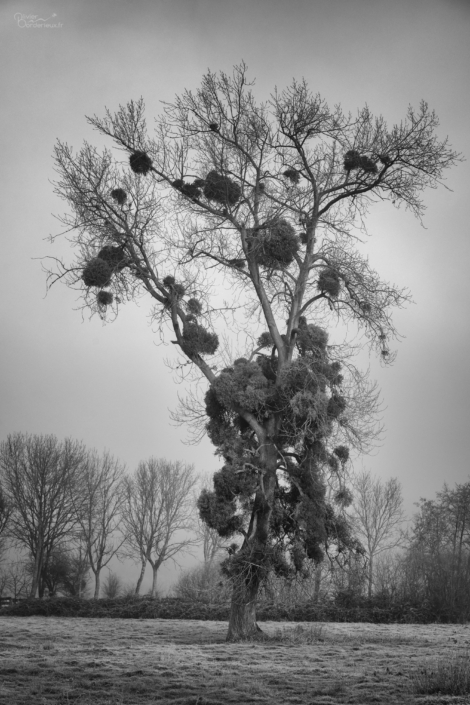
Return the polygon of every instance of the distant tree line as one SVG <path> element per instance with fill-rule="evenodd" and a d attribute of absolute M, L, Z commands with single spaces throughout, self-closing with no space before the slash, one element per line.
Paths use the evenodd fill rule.
<path fill-rule="evenodd" d="M 164 562 L 197 545 L 203 548 L 203 563 L 183 573 L 172 589 L 178 597 L 210 603 L 227 602 L 231 592 L 230 579 L 221 572 L 221 560 L 236 549 L 200 519 L 196 507 L 197 492 L 209 484 L 196 475 L 192 465 L 155 458 L 140 462 L 134 473 L 128 473 L 125 467 L 108 452 L 100 454 L 69 438 L 62 442 L 53 436 L 37 436 L 15 433 L 0 444 L 0 595 L 41 597 L 59 594 L 83 597 L 92 578 L 92 597 L 114 597 L 124 590 L 120 578 L 108 569 L 112 557 L 131 559 L 140 566 L 136 582 L 130 591 L 139 596 L 146 567 L 152 566 L 151 595 L 157 596 L 157 573 Z M 470 615 L 470 481 L 452 489 L 445 485 L 434 500 L 420 499 L 416 514 L 406 531 L 401 484 L 394 478 L 384 482 L 367 472 L 351 474 L 349 484 L 342 489 L 343 518 L 357 540 L 358 550 L 330 551 L 323 562 L 310 561 L 294 578 L 271 575 L 264 583 L 261 599 L 280 604 L 336 602 L 344 607 L 409 605 L 427 609 L 436 619 L 449 620 L 467 619 Z M 22 549 L 26 560 L 5 561 L 6 548 Z M 105 567 L 109 570 L 104 581 L 101 576 Z"/>
<path fill-rule="evenodd" d="M 125 467 L 107 452 L 100 454 L 71 439 L 61 442 L 53 435 L 29 435 L 16 432 L 0 444 L 0 594 L 7 591 L 14 597 L 26 596 L 39 597 L 61 593 L 80 597 L 85 591 L 90 573 L 94 579 L 93 595 L 97 599 L 103 586 L 105 594 L 116 592 L 116 576 L 109 575 L 105 585 L 101 586 L 102 571 L 114 557 L 133 559 L 141 565 L 135 591 L 139 595 L 147 563 L 152 567 L 152 595 L 156 595 L 158 570 L 164 562 L 204 540 L 204 527 L 196 525 L 194 491 L 199 481 L 192 465 L 153 458 L 140 463 L 135 473 L 127 473 Z M 27 560 L 1 565 L 7 547 L 23 550 Z"/>

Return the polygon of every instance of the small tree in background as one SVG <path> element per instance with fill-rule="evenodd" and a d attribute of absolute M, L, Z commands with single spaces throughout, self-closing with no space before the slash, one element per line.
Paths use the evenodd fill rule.
<path fill-rule="evenodd" d="M 342 324 L 362 333 L 385 363 L 393 359 L 389 345 L 395 334 L 391 313 L 409 299 L 407 293 L 381 280 L 355 245 L 371 203 L 389 200 L 422 216 L 422 191 L 440 184 L 444 171 L 459 158 L 436 134 L 438 119 L 424 102 L 391 129 L 365 107 L 353 117 L 309 92 L 305 81 L 296 82 L 263 104 L 256 103 L 244 64 L 234 68 L 233 75 L 206 73 L 197 92 L 186 91 L 163 109 L 153 138 L 147 133 L 142 100 L 88 121 L 121 149 L 118 163 L 107 150 L 101 154 L 87 143 L 77 155 L 60 141 L 56 148 L 57 192 L 73 210 L 63 221 L 78 254 L 72 265 L 59 260 L 49 283 L 62 279 L 83 294 L 83 305 L 104 318 L 116 316 L 122 303 L 147 294 L 154 302 L 152 321 L 170 334 L 182 357 L 177 365 L 209 383 L 204 400 L 189 397 L 179 416 L 194 421 L 200 433 L 207 432 L 224 464 L 215 476 L 213 492 L 203 491 L 199 503 L 200 516 L 224 538 L 239 536 L 241 541 L 224 567 L 234 583 L 228 639 L 241 639 L 257 633 L 255 602 L 262 582 L 272 569 L 279 575 L 301 570 L 305 559 L 320 561 L 333 542 L 342 550 L 351 538 L 338 504 L 325 501 L 325 486 L 331 482 L 344 487 L 343 458 L 348 446 L 364 452 L 375 438 L 377 398 L 366 379 L 351 365 L 352 350 L 343 344 L 344 326 L 337 341 L 330 340 L 326 329 Z M 242 354 L 231 354 L 228 344 L 220 348 L 223 332 L 232 331 Z M 121 161 L 122 149 L 129 155 L 128 168 Z"/>
<path fill-rule="evenodd" d="M 74 499 L 81 540 L 86 548 L 88 564 L 95 577 L 94 598 L 98 600 L 100 591 L 100 574 L 102 569 L 109 564 L 113 557 L 117 554 L 125 540 L 125 535 L 116 540 L 117 530 L 121 522 L 121 511 L 124 499 L 123 488 L 124 466 L 106 452 L 100 456 L 94 451 L 88 453 L 83 465 L 82 478 L 82 492 Z"/>
<path fill-rule="evenodd" d="M 369 599 L 372 595 L 374 579 L 375 558 L 379 555 L 403 544 L 403 534 L 401 530 L 405 519 L 401 486 L 397 479 L 393 478 L 384 483 L 379 479 L 374 479 L 370 472 L 363 472 L 353 477 L 352 482 L 354 493 L 351 515 L 355 530 L 365 549 L 368 562 L 367 590 Z"/>
<path fill-rule="evenodd" d="M 79 494 L 81 471 L 86 452 L 82 444 L 70 439 L 60 442 L 53 436 L 34 436 L 19 433 L 8 436 L 7 440 L 0 444 L 0 469 L 2 473 L 6 495 L 13 509 L 10 521 L 9 533 L 16 542 L 30 552 L 34 562 L 32 573 L 31 596 L 43 596 L 45 586 L 41 578 L 44 569 L 54 549 L 66 539 L 72 538 L 77 521 L 75 510 L 74 497 Z"/>
<path fill-rule="evenodd" d="M 197 540 L 188 536 L 188 532 L 194 528 L 192 492 L 197 482 L 193 466 L 161 459 L 152 458 L 140 463 L 134 475 L 126 478 L 122 514 L 127 546 L 131 557 L 138 554 L 141 564 L 141 570 L 136 586 L 135 595 L 139 594 L 147 563 L 150 563 L 152 570 L 152 583 L 151 594 L 154 598 L 157 593 L 157 578 L 158 570 L 164 562 L 175 557 L 179 553 L 197 544 Z"/>

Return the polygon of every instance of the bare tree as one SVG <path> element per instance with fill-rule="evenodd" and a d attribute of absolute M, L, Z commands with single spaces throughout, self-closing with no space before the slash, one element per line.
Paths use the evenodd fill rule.
<path fill-rule="evenodd" d="M 296 82 L 263 104 L 257 104 L 243 63 L 231 75 L 207 73 L 197 91 L 185 91 L 164 107 L 152 137 L 147 132 L 143 100 L 88 120 L 93 127 L 116 143 L 119 160 L 86 144 L 76 155 L 66 143 L 56 146 L 57 192 L 73 210 L 62 219 L 77 254 L 74 262 L 57 261 L 50 270 L 50 284 L 61 279 L 82 293 L 84 307 L 106 319 L 114 318 L 123 303 L 146 294 L 154 302 L 152 321 L 170 334 L 181 356 L 177 367 L 210 385 L 204 398 L 183 405 L 180 420 L 192 419 L 197 437 L 207 432 L 225 464 L 214 479 L 214 492 L 202 492 L 199 504 L 200 516 L 222 536 L 240 535 L 242 544 L 225 567 L 234 580 L 228 639 L 239 639 L 257 634 L 256 597 L 268 571 L 301 570 L 302 560 L 322 561 L 330 534 L 338 536 L 334 507 L 325 501 L 325 477 L 341 471 L 334 449 L 345 445 L 364 452 L 375 441 L 377 429 L 377 393 L 352 362 L 353 347 L 342 338 L 331 342 L 325 328 L 343 323 L 347 329 L 363 335 L 385 364 L 394 360 L 390 345 L 396 335 L 391 313 L 409 300 L 408 292 L 382 280 L 356 246 L 371 204 L 388 200 L 423 215 L 422 191 L 440 185 L 444 171 L 460 158 L 437 134 L 438 119 L 424 102 L 392 128 L 364 106 L 354 117 L 309 91 L 305 81 Z M 237 336 L 238 355 L 219 343 L 228 332 Z M 122 149 L 129 154 L 128 170 L 122 162 Z"/>
<path fill-rule="evenodd" d="M 31 591 L 31 576 L 28 570 L 26 561 L 15 561 L 8 564 L 6 571 L 8 582 L 8 589 L 11 595 L 15 600 L 19 598 L 26 597 Z"/>
<path fill-rule="evenodd" d="M 8 527 L 8 525 L 13 509 L 11 504 L 3 491 L 1 483 L 0 484 L 0 561 L 6 549 L 6 542 L 7 536 L 6 532 Z"/>
<path fill-rule="evenodd" d="M 79 492 L 79 485 L 85 452 L 83 444 L 70 439 L 60 442 L 53 436 L 34 436 L 19 433 L 8 436 L 7 441 L 0 443 L 0 467 L 3 474 L 6 495 L 13 508 L 9 533 L 17 543 L 28 549 L 34 561 L 31 590 L 31 597 L 38 595 L 42 597 L 44 586 L 41 579 L 42 572 L 54 548 L 67 538 L 71 537 L 77 523 L 74 499 L 74 493 Z"/>
<path fill-rule="evenodd" d="M 147 563 L 153 568 L 151 595 L 156 597 L 157 573 L 163 563 L 181 551 L 197 544 L 197 540 L 188 536 L 187 532 L 194 529 L 194 506 L 192 498 L 192 491 L 197 482 L 193 466 L 161 459 L 152 458 L 140 463 L 134 475 L 126 479 L 125 488 L 125 502 L 123 508 L 123 520 L 126 532 L 126 541 L 133 555 L 138 554 L 141 564 L 141 571 L 137 582 L 135 594 L 139 594 Z"/>
<path fill-rule="evenodd" d="M 124 499 L 123 490 L 124 466 L 106 452 L 101 456 L 96 451 L 88 452 L 82 475 L 82 491 L 79 497 L 74 498 L 77 521 L 80 528 L 80 536 L 86 548 L 89 566 L 95 577 L 94 598 L 98 600 L 100 591 L 100 575 L 101 571 L 119 551 L 125 539 L 122 535 L 118 541 L 116 535 L 120 522 L 120 515 Z"/>
<path fill-rule="evenodd" d="M 368 596 L 371 597 L 373 588 L 375 557 L 385 551 L 395 548 L 403 542 L 403 535 L 400 530 L 405 519 L 401 486 L 397 479 L 393 478 L 384 483 L 379 479 L 374 479 L 369 471 L 365 471 L 352 478 L 352 485 L 355 491 L 352 509 L 352 517 L 357 533 L 365 548 L 368 560 Z"/>

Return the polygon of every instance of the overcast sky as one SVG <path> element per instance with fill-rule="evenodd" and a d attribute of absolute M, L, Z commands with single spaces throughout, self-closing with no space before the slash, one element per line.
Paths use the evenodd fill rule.
<path fill-rule="evenodd" d="M 284 88 L 292 79 L 305 77 L 313 91 L 353 112 L 365 103 L 392 124 L 405 116 L 408 105 L 425 99 L 441 118 L 440 137 L 448 135 L 453 148 L 470 156 L 470 92 L 468 87 L 470 8 L 468 0 L 249 0 L 95 0 L 91 2 L 36 0 L 32 2 L 1 0 L 0 9 L 1 123 L 2 147 L 0 197 L 2 218 L 1 297 L 0 439 L 15 431 L 72 436 L 99 450 L 108 449 L 131 468 L 150 455 L 195 463 L 197 472 L 213 472 L 219 465 L 207 440 L 196 447 L 184 445 L 186 430 L 170 425 L 169 410 L 176 407 L 178 387 L 162 360 L 174 354 L 174 346 L 157 347 L 158 339 L 148 324 L 146 305 L 126 305 L 115 322 L 104 326 L 99 319 L 83 319 L 74 292 L 57 285 L 46 295 L 46 283 L 39 258 L 67 252 L 66 242 L 52 246 L 46 239 L 61 230 L 55 216 L 64 212 L 65 204 L 54 195 L 52 151 L 57 137 L 79 149 L 84 139 L 101 146 L 103 140 L 86 124 L 85 117 L 144 96 L 150 126 L 162 100 L 168 101 L 185 88 L 195 89 L 206 69 L 228 71 L 243 59 L 247 63 L 259 101 L 267 98 L 274 87 Z M 356 461 L 385 480 L 393 476 L 402 482 L 408 514 L 421 496 L 430 498 L 446 483 L 467 481 L 470 393 L 468 366 L 469 347 L 470 257 L 468 208 L 470 180 L 468 161 L 447 172 L 446 188 L 427 192 L 424 227 L 408 212 L 394 210 L 390 204 L 372 211 L 368 223 L 372 236 L 366 247 L 372 263 L 385 279 L 410 288 L 415 303 L 395 315 L 396 326 L 403 337 L 394 366 L 385 370 L 370 360 L 372 372 L 382 389 L 386 433 L 382 446 L 371 456 Z M 34 15 L 55 27 L 27 27 Z"/>

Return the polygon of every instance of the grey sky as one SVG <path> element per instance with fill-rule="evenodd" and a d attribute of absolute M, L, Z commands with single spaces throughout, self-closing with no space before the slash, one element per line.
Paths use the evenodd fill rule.
<path fill-rule="evenodd" d="M 208 441 L 195 448 L 182 445 L 186 430 L 169 425 L 168 409 L 175 408 L 178 390 L 162 360 L 173 355 L 173 346 L 160 347 L 146 320 L 147 306 L 126 305 L 116 322 L 104 327 L 98 319 L 81 319 L 74 293 L 58 285 L 45 298 L 45 280 L 38 257 L 68 252 L 65 241 L 51 246 L 44 238 L 61 230 L 53 215 L 62 213 L 65 205 L 55 197 L 50 182 L 54 177 L 51 154 L 56 137 L 78 148 L 84 139 L 101 146 L 102 141 L 86 124 L 84 115 L 102 114 L 105 105 L 112 110 L 132 98 L 145 97 L 149 125 L 162 100 L 171 100 L 178 91 L 196 87 L 206 69 L 228 71 L 243 58 L 255 80 L 258 99 L 266 99 L 276 85 L 280 88 L 304 75 L 313 91 L 353 112 L 365 103 L 391 123 L 404 117 L 408 105 L 425 99 L 441 118 L 440 137 L 448 134 L 454 149 L 470 155 L 470 94 L 468 86 L 470 10 L 465 0 L 292 0 L 286 3 L 269 0 L 204 0 L 61 2 L 42 1 L 33 4 L 3 1 L 0 7 L 1 114 L 2 156 L 0 192 L 3 249 L 0 264 L 1 375 L 0 380 L 0 437 L 15 431 L 73 436 L 100 450 L 107 448 L 133 469 L 139 460 L 154 455 L 194 462 L 198 471 L 214 471 L 218 465 Z M 359 462 L 385 479 L 396 475 L 403 484 L 408 512 L 420 496 L 432 497 L 445 481 L 451 484 L 468 479 L 467 444 L 470 390 L 467 359 L 469 350 L 468 306 L 470 301 L 468 212 L 469 166 L 467 161 L 449 172 L 446 189 L 426 193 L 425 230 L 410 214 L 387 206 L 372 210 L 369 225 L 372 236 L 365 249 L 383 277 L 411 289 L 415 304 L 396 314 L 397 329 L 405 336 L 394 367 L 385 370 L 369 361 L 382 389 L 387 433 L 381 449 Z M 64 24 L 61 28 L 21 28 L 14 13 L 33 14 Z"/>

